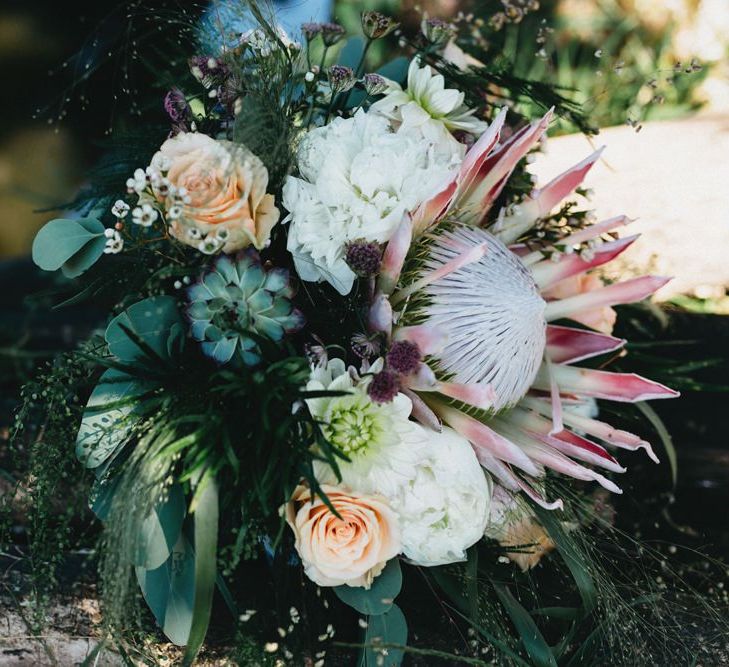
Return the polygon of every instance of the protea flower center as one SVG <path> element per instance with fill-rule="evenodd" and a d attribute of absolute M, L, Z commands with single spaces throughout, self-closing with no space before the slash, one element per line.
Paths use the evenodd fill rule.
<path fill-rule="evenodd" d="M 513 252 L 495 237 L 482 229 L 468 226 L 456 226 L 439 230 L 423 239 L 418 273 L 413 277 L 416 281 L 456 260 L 467 250 L 485 244 L 485 253 L 480 258 L 428 283 L 415 293 L 412 303 L 405 315 L 406 322 L 425 324 L 442 332 L 445 342 L 443 348 L 433 356 L 431 365 L 441 378 L 464 384 L 480 382 L 490 384 L 495 392 L 494 410 L 499 410 L 515 405 L 532 385 L 543 358 L 546 341 L 545 303 L 530 272 Z"/>

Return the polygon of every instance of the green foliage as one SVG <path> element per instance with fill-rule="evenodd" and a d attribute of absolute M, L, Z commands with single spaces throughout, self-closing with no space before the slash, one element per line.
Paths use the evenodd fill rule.
<path fill-rule="evenodd" d="M 387 667 L 399 667 L 404 657 L 404 651 L 398 647 L 406 647 L 408 635 L 407 623 L 404 614 L 397 605 L 392 605 L 390 609 L 384 613 L 368 617 L 365 635 L 365 649 L 362 663 L 363 667 L 379 667 L 383 665 Z"/>
<path fill-rule="evenodd" d="M 373 616 L 385 614 L 391 610 L 395 599 L 400 592 L 402 585 L 402 574 L 399 560 L 396 558 L 389 561 L 382 573 L 375 578 L 369 589 L 344 585 L 336 587 L 334 591 L 341 600 L 362 614 Z"/>
<path fill-rule="evenodd" d="M 66 277 L 75 278 L 87 270 L 102 256 L 106 242 L 103 224 L 94 218 L 80 218 L 78 219 L 54 219 L 49 222 L 39 231 L 34 240 L 32 250 L 33 261 L 42 269 L 49 271 L 61 269 Z"/>

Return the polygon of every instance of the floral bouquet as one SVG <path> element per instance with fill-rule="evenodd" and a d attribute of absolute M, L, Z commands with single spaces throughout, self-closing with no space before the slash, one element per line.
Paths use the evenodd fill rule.
<path fill-rule="evenodd" d="M 336 636 L 352 637 L 363 665 L 399 665 L 408 649 L 408 627 L 397 599 L 404 580 L 426 581 L 448 598 L 449 618 L 467 629 L 475 663 L 554 665 L 575 652 L 575 641 L 603 603 L 593 576 L 593 556 L 579 536 L 603 520 L 592 483 L 618 495 L 619 450 L 641 450 L 658 462 L 649 442 L 603 420 L 603 400 L 620 404 L 675 397 L 676 391 L 638 375 L 604 369 L 627 342 L 612 335 L 616 305 L 645 299 L 667 281 L 652 275 L 606 285 L 594 271 L 619 255 L 637 238 L 616 233 L 631 221 L 623 215 L 596 222 L 585 208 L 582 181 L 601 151 L 536 189 L 524 165 L 539 151 L 555 111 L 530 122 L 515 112 L 508 93 L 468 51 L 473 33 L 425 16 L 420 35 L 408 36 L 393 19 L 371 11 L 362 14 L 362 36 L 349 37 L 338 23 L 303 24 L 298 44 L 252 3 L 256 27 L 241 35 L 223 34 L 218 52 L 191 55 L 188 75 L 163 98 L 169 122 L 158 144 L 145 146 L 114 197 L 91 190 L 83 216 L 52 220 L 36 236 L 32 256 L 39 267 L 85 281 L 74 301 L 89 297 L 111 308 L 108 325 L 67 359 L 92 385 L 80 410 L 69 404 L 67 418 L 77 431 L 76 455 L 94 477 L 90 506 L 105 526 L 100 563 L 108 627 L 121 636 L 137 584 L 158 626 L 192 664 L 203 644 L 215 604 L 224 603 L 238 628 L 259 627 L 264 653 L 279 664 L 323 665 Z M 529 612 L 513 584 L 552 550 L 566 568 L 563 589 L 575 592 L 577 603 Z M 405 54 L 370 72 L 368 53 L 376 41 L 397 36 Z M 567 625 L 557 648 L 548 646 L 543 619 Z M 262 600 L 246 592 L 260 576 L 271 584 Z M 305 624 L 316 641 L 296 640 Z"/>

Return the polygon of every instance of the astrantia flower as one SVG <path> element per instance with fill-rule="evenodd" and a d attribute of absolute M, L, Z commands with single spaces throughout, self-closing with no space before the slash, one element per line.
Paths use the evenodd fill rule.
<path fill-rule="evenodd" d="M 523 490 L 546 507 L 560 507 L 561 501 L 547 503 L 528 478 L 544 478 L 546 468 L 582 480 L 594 480 L 612 492 L 621 492 L 617 484 L 593 468 L 624 472 L 607 448 L 644 449 L 655 459 L 649 443 L 570 408 L 571 403 L 590 398 L 629 402 L 677 396 L 677 392 L 640 376 L 574 366 L 580 361 L 617 350 L 626 342 L 609 335 L 562 325 L 564 319 L 597 325 L 588 315 L 613 306 L 643 299 L 667 282 L 665 278 L 646 276 L 607 286 L 598 280 L 582 281 L 586 291 L 559 288 L 618 256 L 636 237 L 598 243 L 603 235 L 628 222 L 624 216 L 583 228 L 567 230 L 559 245 L 574 251 L 557 254 L 534 250 L 516 242 L 578 187 L 599 155 L 599 151 L 540 189 L 510 211 L 489 217 L 490 209 L 519 160 L 528 153 L 545 132 L 551 114 L 499 142 L 503 111 L 465 157 L 456 179 L 417 211 L 412 220 L 405 220 L 385 249 L 380 277 L 369 319 L 372 329 L 416 344 L 426 360 L 414 374 L 400 376 L 402 386 L 419 397 L 418 418 L 426 424 L 437 424 L 439 418 L 470 441 L 480 462 L 510 491 Z M 408 254 L 418 260 L 401 272 Z M 591 253 L 576 251 L 587 242 Z M 443 223 L 446 212 L 455 222 Z"/>
<path fill-rule="evenodd" d="M 451 180 L 461 160 L 461 148 L 424 141 L 416 135 L 392 131 L 388 120 L 380 115 L 359 111 L 352 119 L 337 118 L 327 125 L 313 130 L 304 138 L 298 152 L 299 178 L 288 177 L 283 190 L 283 204 L 289 211 L 288 249 L 292 252 L 297 270 L 302 279 L 309 281 L 327 280 L 343 295 L 350 291 L 356 275 L 345 260 L 348 244 L 357 241 L 385 243 L 403 218 L 440 190 Z"/>
<path fill-rule="evenodd" d="M 459 130 L 479 136 L 486 130 L 488 124 L 474 117 L 475 110 L 467 108 L 464 103 L 465 94 L 455 89 L 446 89 L 443 75 L 434 73 L 429 65 L 420 66 L 414 58 L 409 65 L 407 90 L 403 90 L 397 82 L 389 81 L 389 93 L 370 107 L 374 111 L 384 115 L 399 124 L 406 130 L 415 130 L 431 141 L 453 140 L 450 133 Z"/>
<path fill-rule="evenodd" d="M 467 440 L 446 427 L 441 434 L 430 431 L 410 420 L 412 401 L 400 392 L 388 403 L 376 403 L 368 397 L 369 377 L 360 378 L 353 369 L 347 370 L 342 360 L 334 359 L 325 367 L 314 368 L 307 390 L 349 392 L 343 396 L 325 397 L 306 400 L 311 412 L 321 425 L 324 436 L 351 460 L 338 462 L 343 485 L 358 492 L 383 496 L 400 517 L 403 554 L 422 565 L 435 565 L 462 560 L 466 549 L 481 538 L 487 520 L 490 497 L 490 483 Z M 336 475 L 326 463 L 315 462 L 315 471 L 320 483 L 336 484 Z M 382 373 L 382 361 L 378 360 L 370 370 L 376 374 Z"/>
<path fill-rule="evenodd" d="M 200 342 L 204 353 L 222 365 L 237 357 L 246 365 L 254 365 L 260 361 L 259 344 L 251 334 L 267 337 L 275 342 L 281 341 L 285 334 L 296 331 L 303 326 L 303 316 L 292 304 L 293 289 L 290 284 L 288 272 L 282 269 L 264 269 L 256 251 L 250 250 L 233 257 L 220 256 L 198 282 L 190 287 L 187 294 L 188 299 L 187 314 L 191 322 L 191 334 L 194 339 Z"/>

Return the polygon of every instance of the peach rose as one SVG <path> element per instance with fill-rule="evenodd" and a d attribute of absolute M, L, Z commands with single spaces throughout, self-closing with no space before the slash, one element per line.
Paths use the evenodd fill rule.
<path fill-rule="evenodd" d="M 344 584 L 369 588 L 373 580 L 384 568 L 388 560 L 398 555 L 402 549 L 397 516 L 383 499 L 347 491 L 334 486 L 324 484 L 320 487 L 342 518 L 337 517 L 318 496 L 312 500 L 312 494 L 309 488 L 302 485 L 297 487 L 286 507 L 286 518 L 295 534 L 296 548 L 301 558 L 307 575 L 320 586 L 336 586 Z"/>
<path fill-rule="evenodd" d="M 165 177 L 172 188 L 170 195 L 159 197 L 166 205 L 170 234 L 181 242 L 209 253 L 220 251 L 231 253 L 251 245 L 260 250 L 266 245 L 273 227 L 279 219 L 279 211 L 274 204 L 274 196 L 265 193 L 268 185 L 268 172 L 262 161 L 243 146 L 197 133 L 181 133 L 163 143 L 153 162 L 167 166 Z M 183 203 L 172 196 L 182 187 L 187 195 Z"/>
<path fill-rule="evenodd" d="M 599 276 L 593 273 L 589 273 L 569 277 L 559 282 L 543 295 L 550 299 L 561 299 L 595 290 L 603 287 L 603 283 Z M 615 310 L 608 306 L 578 312 L 571 315 L 571 319 L 595 330 L 607 334 L 611 334 L 617 317 Z"/>

